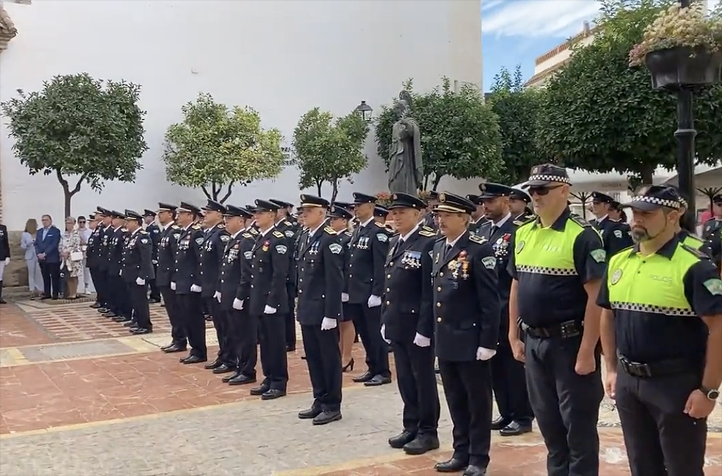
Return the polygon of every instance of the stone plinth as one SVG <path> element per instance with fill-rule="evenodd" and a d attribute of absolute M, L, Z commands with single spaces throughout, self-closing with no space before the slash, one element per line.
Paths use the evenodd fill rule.
<path fill-rule="evenodd" d="M 3 279 L 3 284 L 6 287 L 21 286 L 26 286 L 28 282 L 27 268 L 24 258 L 24 251 L 20 246 L 20 240 L 22 232 L 18 231 L 9 231 L 9 239 L 11 254 L 11 260 L 10 265 L 5 267 Z"/>

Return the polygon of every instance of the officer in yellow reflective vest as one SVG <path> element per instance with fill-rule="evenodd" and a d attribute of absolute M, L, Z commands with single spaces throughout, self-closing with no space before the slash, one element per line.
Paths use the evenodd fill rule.
<path fill-rule="evenodd" d="M 509 339 L 515 358 L 526 363 L 526 376 L 530 401 L 548 450 L 547 469 L 549 476 L 597 476 L 599 469 L 599 440 L 596 426 L 603 390 L 600 373 L 598 348 L 600 308 L 595 303 L 605 266 L 605 253 L 601 236 L 589 223 L 571 213 L 567 205 L 571 184 L 566 169 L 547 164 L 533 167 L 528 185 L 537 217 L 518 227 L 513 238 L 512 252 L 507 269 L 513 279 L 509 303 Z M 518 319 L 524 332 L 525 342 L 520 339 Z"/>
<path fill-rule="evenodd" d="M 678 239 L 684 244 L 701 252 L 711 256 L 709 246 L 703 239 L 681 227 L 681 223 L 678 221 L 676 225 Z M 680 195 L 679 201 L 680 205 L 679 214 L 684 215 L 689 207 L 685 199 Z M 642 187 L 636 193 L 644 195 L 648 187 Z"/>
<path fill-rule="evenodd" d="M 707 256 L 682 242 L 677 233 L 677 224 L 683 213 L 678 191 L 666 186 L 649 186 L 626 205 L 633 209 L 632 231 L 636 244 L 611 258 L 598 296 L 598 304 L 605 309 L 602 314 L 601 336 L 607 370 L 606 387 L 610 396 L 616 400 L 632 475 L 703 476 L 707 431 L 706 419 L 714 408 L 722 381 L 722 281 Z"/>

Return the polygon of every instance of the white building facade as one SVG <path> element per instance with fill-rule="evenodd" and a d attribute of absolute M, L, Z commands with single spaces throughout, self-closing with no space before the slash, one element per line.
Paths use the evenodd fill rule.
<path fill-rule="evenodd" d="M 0 56 L 0 102 L 16 96 L 16 90 L 35 91 L 54 75 L 84 72 L 101 79 L 123 79 L 142 85 L 141 106 L 147 112 L 144 135 L 149 146 L 134 184 L 108 182 L 100 195 L 85 185 L 73 199 L 73 215 L 88 214 L 97 207 L 141 209 L 157 207 L 157 201 L 172 202 L 187 201 L 201 205 L 205 199 L 202 192 L 168 184 L 161 158 L 164 133 L 169 125 L 182 119 L 181 106 L 203 92 L 211 93 L 216 100 L 230 105 L 250 105 L 260 112 L 264 126 L 280 128 L 288 146 L 299 117 L 315 106 L 341 116 L 351 111 L 363 100 L 377 110 L 398 95 L 403 80 L 413 78 L 416 90 L 426 90 L 438 85 L 443 75 L 454 81 L 481 84 L 482 71 L 480 2 L 461 0 L 429 0 L 424 2 L 351 0 L 340 1 L 314 0 L 174 1 L 158 0 L 148 1 L 26 0 L 2 3 L 18 32 Z M 4 120 L 0 126 L 1 220 L 12 230 L 21 230 L 26 220 L 50 212 L 60 224 L 63 211 L 62 189 L 53 176 L 31 176 L 14 156 Z M 298 202 L 298 172 L 290 166 L 276 179 L 237 188 L 228 203 L 242 205 L 262 196 Z M 339 199 L 349 199 L 353 190 L 375 193 L 387 189 L 383 162 L 377 157 L 373 130 L 367 140 L 368 167 L 350 183 L 342 183 Z M 440 188 L 465 193 L 477 190 L 477 181 L 442 180 Z"/>

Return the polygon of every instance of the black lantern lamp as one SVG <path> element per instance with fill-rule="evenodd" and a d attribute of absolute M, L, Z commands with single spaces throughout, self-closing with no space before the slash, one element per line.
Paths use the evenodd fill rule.
<path fill-rule="evenodd" d="M 371 122 L 373 110 L 365 101 L 361 101 L 361 103 L 355 108 L 355 112 L 361 116 L 366 122 Z"/>
<path fill-rule="evenodd" d="M 677 117 L 678 127 L 674 134 L 678 144 L 677 172 L 680 192 L 690 205 L 681 223 L 682 227 L 691 232 L 695 232 L 696 213 L 695 200 L 696 195 L 695 184 L 695 139 L 697 132 L 694 127 L 693 105 L 693 95 L 695 90 L 721 81 L 722 52 L 711 52 L 703 47 L 690 47 L 680 46 L 649 52 L 645 58 L 645 63 L 652 75 L 653 88 L 666 90 L 677 95 Z M 680 7 L 685 8 L 690 7 L 690 0 L 680 0 Z"/>

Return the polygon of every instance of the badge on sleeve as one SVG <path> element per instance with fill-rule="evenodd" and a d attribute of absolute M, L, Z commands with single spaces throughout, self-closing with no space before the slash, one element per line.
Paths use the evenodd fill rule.
<path fill-rule="evenodd" d="M 203 237 L 199 237 L 195 239 L 196 244 L 201 245 L 203 244 L 204 240 L 204 238 Z"/>
<path fill-rule="evenodd" d="M 253 254 L 252 251 L 247 251 L 243 253 L 245 254 L 244 255 L 245 259 L 249 260 L 252 259 Z"/>
<path fill-rule="evenodd" d="M 378 233 L 376 236 L 379 242 L 384 242 L 388 241 L 388 235 L 387 235 L 384 233 Z"/>
<path fill-rule="evenodd" d="M 287 246 L 285 245 L 276 245 L 275 248 L 278 254 L 285 254 L 287 251 Z"/>
<path fill-rule="evenodd" d="M 230 235 L 229 235 L 224 234 L 220 236 L 221 241 L 225 243 L 229 241 L 230 239 Z"/>
<path fill-rule="evenodd" d="M 722 295 L 722 279 L 713 278 L 705 281 L 703 284 L 712 295 Z"/>
<path fill-rule="evenodd" d="M 490 269 L 495 269 L 497 261 L 495 257 L 492 256 L 483 257 L 481 261 L 485 268 Z"/>
<path fill-rule="evenodd" d="M 614 236 L 621 239 L 623 235 L 622 231 L 620 230 L 614 230 Z"/>
<path fill-rule="evenodd" d="M 287 238 L 292 238 L 294 236 L 294 232 L 290 230 L 286 230 L 284 233 Z"/>
<path fill-rule="evenodd" d="M 329 245 L 329 250 L 330 250 L 332 254 L 340 254 L 342 250 L 342 246 L 340 244 L 336 243 L 333 243 Z"/>
<path fill-rule="evenodd" d="M 606 258 L 606 254 L 605 250 L 601 249 L 591 250 L 590 254 L 594 261 L 598 263 L 602 263 L 605 262 Z"/>
<path fill-rule="evenodd" d="M 149 243 L 149 240 L 146 238 L 142 238 L 141 237 L 140 242 L 145 245 Z"/>

